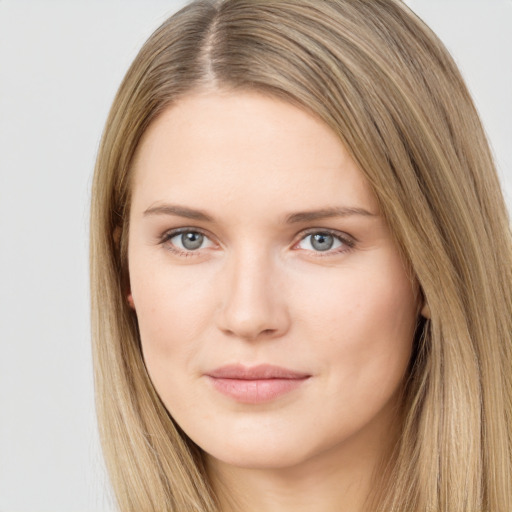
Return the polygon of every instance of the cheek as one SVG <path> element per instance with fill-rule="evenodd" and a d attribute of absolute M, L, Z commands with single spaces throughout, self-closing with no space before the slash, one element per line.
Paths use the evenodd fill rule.
<path fill-rule="evenodd" d="M 414 286 L 408 278 L 401 264 L 392 260 L 383 265 L 379 265 L 377 271 L 372 272 L 371 266 L 352 267 L 337 273 L 316 274 L 313 279 L 302 278 L 302 282 L 292 291 L 291 296 L 300 298 L 295 302 L 297 311 L 296 320 L 310 326 L 325 340 L 345 339 L 349 345 L 352 341 L 360 344 L 371 343 L 372 338 L 386 336 L 400 338 L 399 333 L 410 332 L 415 323 L 417 301 Z M 375 336 L 367 337 L 364 333 L 374 332 Z"/>
<path fill-rule="evenodd" d="M 414 286 L 408 278 L 400 261 L 394 259 L 381 266 L 378 272 L 372 272 L 366 266 L 364 273 L 355 268 L 323 282 L 316 282 L 316 286 L 308 286 L 308 292 L 300 294 L 307 299 L 297 317 L 302 331 L 307 333 L 307 338 L 314 341 L 314 352 L 322 355 L 326 374 L 334 393 L 341 388 L 351 389 L 358 398 L 377 400 L 379 392 L 386 396 L 394 391 L 403 378 L 410 358 L 416 322 L 417 300 Z"/>
<path fill-rule="evenodd" d="M 188 368 L 199 348 L 197 344 L 201 334 L 210 323 L 213 295 L 214 291 L 210 280 L 201 278 L 198 271 L 186 271 L 163 267 L 158 274 L 149 273 L 134 262 L 130 270 L 133 296 L 135 303 L 144 358 L 150 374 L 157 388 L 159 381 L 169 376 L 170 365 L 177 370 Z"/>

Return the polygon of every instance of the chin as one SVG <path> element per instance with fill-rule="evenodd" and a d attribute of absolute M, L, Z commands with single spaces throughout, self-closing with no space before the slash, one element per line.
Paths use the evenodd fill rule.
<path fill-rule="evenodd" d="M 200 446 L 208 458 L 233 467 L 248 469 L 282 469 L 295 467 L 313 458 L 323 451 L 322 446 L 311 445 L 302 439 L 296 439 L 292 436 L 262 436 L 256 435 L 255 438 L 248 437 L 236 439 L 228 436 L 220 442 L 207 442 Z"/>
<path fill-rule="evenodd" d="M 242 469 L 267 470 L 276 470 L 285 469 L 297 466 L 309 458 L 306 454 L 294 452 L 288 448 L 281 450 L 270 450 L 265 447 L 260 446 L 253 449 L 245 448 L 238 449 L 231 451 L 225 451 L 221 453 L 210 453 L 206 452 L 206 456 L 226 465 Z"/>

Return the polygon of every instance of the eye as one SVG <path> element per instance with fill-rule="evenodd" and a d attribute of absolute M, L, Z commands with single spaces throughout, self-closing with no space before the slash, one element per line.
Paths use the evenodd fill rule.
<path fill-rule="evenodd" d="M 197 230 L 189 229 L 182 229 L 178 230 L 174 230 L 166 233 L 163 238 L 162 243 L 168 246 L 171 251 L 181 254 L 185 254 L 213 246 L 213 242 L 205 235 Z"/>
<path fill-rule="evenodd" d="M 330 254 L 346 252 L 347 251 L 354 247 L 354 241 L 347 236 L 345 236 L 328 231 L 316 231 L 306 234 L 296 246 L 298 248 L 310 251 Z"/>

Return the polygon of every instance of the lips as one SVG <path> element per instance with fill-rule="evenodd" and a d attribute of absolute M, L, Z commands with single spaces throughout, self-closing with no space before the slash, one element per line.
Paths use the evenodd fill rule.
<path fill-rule="evenodd" d="M 263 364 L 258 366 L 248 367 L 241 365 L 229 365 L 221 367 L 207 373 L 206 375 L 215 390 L 241 403 L 254 404 L 269 402 L 302 386 L 311 376 L 310 374 L 272 365 Z"/>

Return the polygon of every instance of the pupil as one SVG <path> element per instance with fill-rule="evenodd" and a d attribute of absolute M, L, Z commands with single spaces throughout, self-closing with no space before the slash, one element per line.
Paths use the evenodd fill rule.
<path fill-rule="evenodd" d="M 202 234 L 195 232 L 189 232 L 182 235 L 181 240 L 184 247 L 189 250 L 193 250 L 199 248 L 202 244 L 204 238 Z"/>
<path fill-rule="evenodd" d="M 328 250 L 333 246 L 334 240 L 332 235 L 319 233 L 312 236 L 312 245 L 316 250 L 320 251 L 324 251 Z"/>

